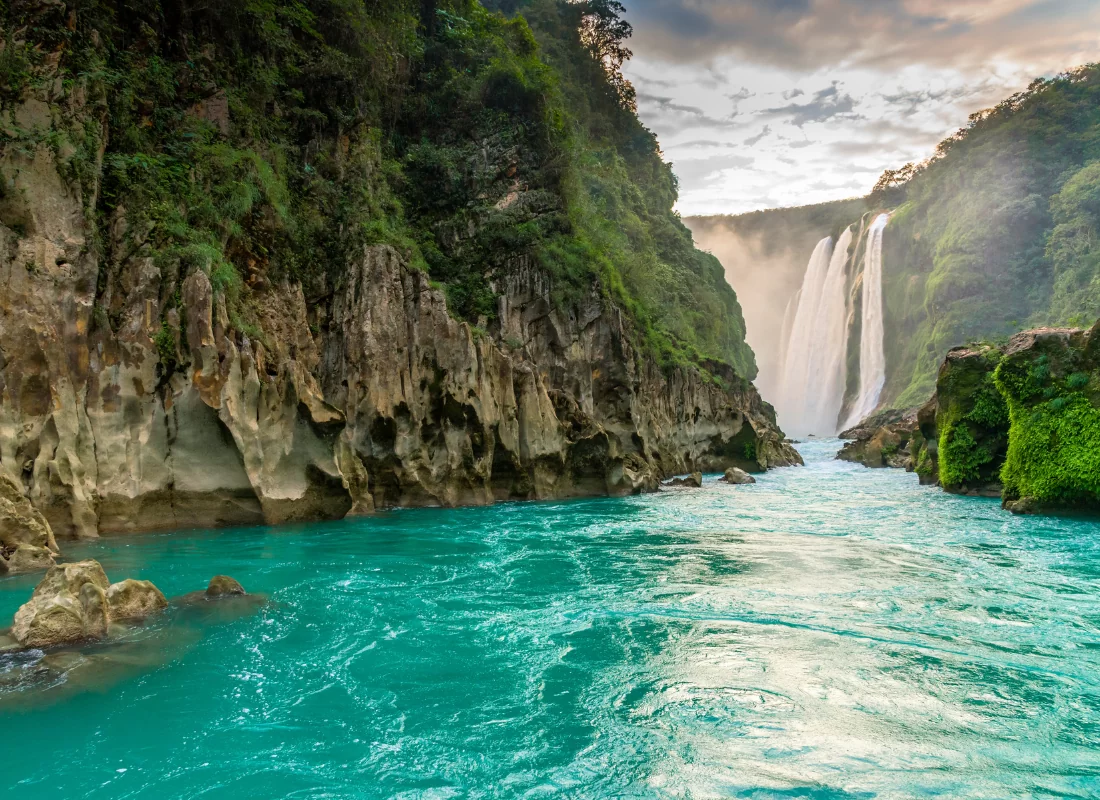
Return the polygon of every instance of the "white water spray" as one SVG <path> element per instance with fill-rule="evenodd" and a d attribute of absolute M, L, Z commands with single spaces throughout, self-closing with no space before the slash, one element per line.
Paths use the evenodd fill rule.
<path fill-rule="evenodd" d="M 877 406 L 885 381 L 885 359 L 883 343 L 884 334 L 882 292 L 882 251 L 884 230 L 889 220 L 889 214 L 881 214 L 874 221 L 869 229 L 863 270 L 860 357 L 860 391 L 844 426 L 848 427 L 857 424 L 869 415 Z"/>
<path fill-rule="evenodd" d="M 843 398 L 846 343 L 847 339 L 845 293 L 847 252 L 853 236 L 849 228 L 842 235 L 834 250 L 832 238 L 821 239 L 810 259 L 800 292 L 792 303 L 794 313 L 789 335 L 785 339 L 781 389 L 778 405 L 779 423 L 797 435 L 812 433 L 830 435 L 836 432 L 838 415 Z"/>

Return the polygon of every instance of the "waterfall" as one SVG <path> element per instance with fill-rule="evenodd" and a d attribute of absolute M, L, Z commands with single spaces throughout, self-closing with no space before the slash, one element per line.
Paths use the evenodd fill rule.
<path fill-rule="evenodd" d="M 779 380 L 782 381 L 787 354 L 787 350 L 794 321 L 794 317 L 801 294 L 801 289 L 789 300 L 785 310 L 781 333 L 779 353 L 779 364 L 778 368 Z"/>
<path fill-rule="evenodd" d="M 831 435 L 837 431 L 845 389 L 846 379 L 848 329 L 847 322 L 847 277 L 848 251 L 853 238 L 853 232 L 850 226 L 841 234 L 832 255 L 813 329 L 815 338 L 808 383 L 809 419 L 814 421 L 815 429 Z"/>
<path fill-rule="evenodd" d="M 885 381 L 885 358 L 883 345 L 882 250 L 884 230 L 889 220 L 889 214 L 883 213 L 876 218 L 869 229 L 864 262 L 862 290 L 862 317 L 860 351 L 860 376 L 859 393 L 844 428 L 857 424 L 869 415 L 877 406 Z"/>
<path fill-rule="evenodd" d="M 794 312 L 789 335 L 785 336 L 780 397 L 777 404 L 780 424 L 795 434 L 834 434 L 837 429 L 837 419 L 843 397 L 846 342 L 847 338 L 845 293 L 847 252 L 853 235 L 849 228 L 842 235 L 834 250 L 832 237 L 821 240 L 812 254 L 800 291 L 792 301 Z"/>

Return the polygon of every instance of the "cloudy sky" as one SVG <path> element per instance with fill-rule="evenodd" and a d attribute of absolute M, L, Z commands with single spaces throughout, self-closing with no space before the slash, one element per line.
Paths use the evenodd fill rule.
<path fill-rule="evenodd" d="M 631 44 L 636 56 L 626 70 L 637 90 L 641 117 L 659 137 L 667 159 L 673 162 L 681 184 L 680 210 L 683 214 L 736 213 L 764 208 L 805 204 L 866 194 L 884 169 L 927 157 L 941 139 L 964 124 L 970 112 L 989 107 L 1037 77 L 1053 75 L 1069 67 L 1100 60 L 1100 0 L 623 0 L 636 32 Z"/>

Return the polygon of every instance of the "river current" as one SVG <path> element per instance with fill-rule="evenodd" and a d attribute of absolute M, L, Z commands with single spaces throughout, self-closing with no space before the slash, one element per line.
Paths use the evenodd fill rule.
<path fill-rule="evenodd" d="M 832 460 L 838 442 L 802 444 L 807 467 L 771 471 L 752 486 L 728 486 L 708 477 L 702 490 L 673 490 L 643 497 L 521 504 L 459 510 L 411 509 L 334 523 L 121 537 L 67 547 L 67 558 L 98 558 L 111 578 L 148 577 L 171 597 L 202 588 L 215 573 L 229 574 L 271 601 L 254 613 L 189 616 L 174 612 L 117 643 L 55 663 L 39 681 L 11 677 L 35 668 L 0 658 L 0 796 L 7 798 L 712 798 L 953 798 L 1100 797 L 1100 523 L 1082 520 L 1013 517 L 991 500 L 949 496 L 900 471 L 868 469 Z M 0 619 L 8 620 L 36 583 L 29 577 L 0 581 Z"/>

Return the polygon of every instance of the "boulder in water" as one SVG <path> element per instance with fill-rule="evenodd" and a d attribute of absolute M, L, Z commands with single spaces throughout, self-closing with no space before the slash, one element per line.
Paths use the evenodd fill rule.
<path fill-rule="evenodd" d="M 106 597 L 111 620 L 133 620 L 142 619 L 165 609 L 168 604 L 164 595 L 154 584 L 146 580 L 126 579 L 109 586 L 106 593 Z"/>
<path fill-rule="evenodd" d="M 700 488 L 702 485 L 702 472 L 692 472 L 689 476 L 682 478 L 674 478 L 663 485 L 671 487 Z"/>
<path fill-rule="evenodd" d="M 1021 515 L 1040 514 L 1042 510 L 1041 504 L 1033 497 L 1025 497 L 1014 500 L 1003 500 L 1003 507 L 1014 514 Z"/>
<path fill-rule="evenodd" d="M 751 484 L 756 483 L 756 479 L 743 470 L 735 467 L 726 470 L 723 477 L 719 481 L 731 484 Z"/>
<path fill-rule="evenodd" d="M 11 635 L 24 648 L 47 648 L 107 638 L 110 622 L 144 618 L 167 608 L 167 599 L 150 581 L 127 579 L 111 585 L 99 562 L 92 560 L 51 566 L 29 599 L 16 613 Z"/>
<path fill-rule="evenodd" d="M 211 579 L 205 593 L 206 597 L 211 599 L 226 596 L 245 595 L 246 592 L 240 583 L 231 577 L 223 575 L 218 575 Z"/>
<path fill-rule="evenodd" d="M 109 619 L 106 593 L 109 586 L 108 579 L 99 563 L 93 560 L 52 566 L 35 590 L 31 599 L 16 612 L 12 632 L 13 637 L 24 647 L 42 648 L 106 637 Z"/>

